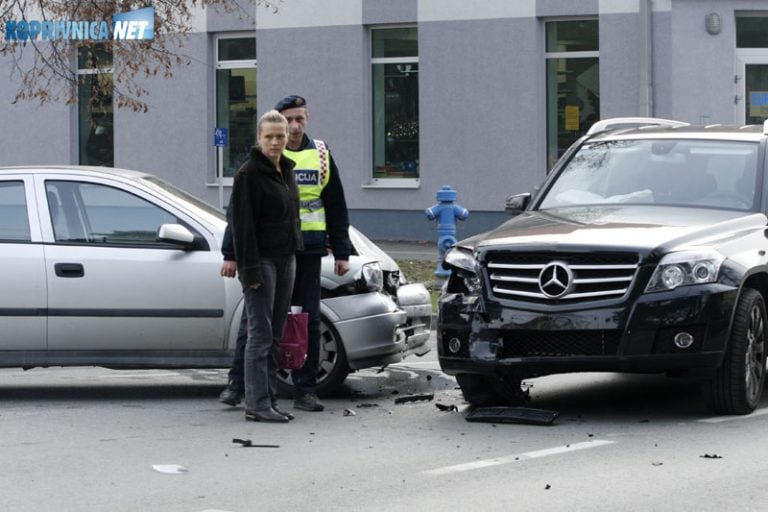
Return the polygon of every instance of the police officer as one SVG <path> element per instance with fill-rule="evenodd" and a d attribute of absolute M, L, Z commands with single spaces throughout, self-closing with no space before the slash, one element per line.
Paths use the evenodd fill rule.
<path fill-rule="evenodd" d="M 335 260 L 334 271 L 338 276 L 348 272 L 351 249 L 348 233 L 349 221 L 344 193 L 338 170 L 327 146 L 323 141 L 310 139 L 306 133 L 308 114 L 306 101 L 302 96 L 290 95 L 280 100 L 274 107 L 288 120 L 289 132 L 287 146 L 284 155 L 296 162 L 294 172 L 300 195 L 300 213 L 304 250 L 296 254 L 296 275 L 291 305 L 300 305 L 309 316 L 307 361 L 302 369 L 291 371 L 294 385 L 294 408 L 307 411 L 322 411 L 324 407 L 317 397 L 316 384 L 319 361 L 321 326 L 320 314 L 321 274 L 321 259 L 326 254 L 329 243 Z M 229 385 L 221 394 L 220 401 L 234 406 L 242 400 L 242 368 L 241 343 L 238 337 L 238 344 L 229 377 Z M 228 277 L 234 277 L 234 266 L 229 252 L 223 247 L 224 261 L 221 273 Z"/>

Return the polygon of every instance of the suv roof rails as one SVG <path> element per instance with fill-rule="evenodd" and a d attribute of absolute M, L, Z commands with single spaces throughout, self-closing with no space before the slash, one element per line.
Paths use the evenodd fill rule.
<path fill-rule="evenodd" d="M 591 126 L 587 133 L 588 136 L 600 132 L 621 127 L 630 128 L 648 126 L 678 127 L 690 125 L 684 122 L 658 118 L 640 117 L 620 117 L 618 118 L 611 118 L 598 121 Z"/>

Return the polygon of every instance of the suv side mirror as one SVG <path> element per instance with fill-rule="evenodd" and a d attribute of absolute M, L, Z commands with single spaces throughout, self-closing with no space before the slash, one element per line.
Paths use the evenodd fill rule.
<path fill-rule="evenodd" d="M 513 216 L 518 215 L 524 211 L 530 203 L 531 199 L 531 193 L 523 193 L 521 194 L 513 195 L 507 198 L 505 205 L 505 211 Z"/>

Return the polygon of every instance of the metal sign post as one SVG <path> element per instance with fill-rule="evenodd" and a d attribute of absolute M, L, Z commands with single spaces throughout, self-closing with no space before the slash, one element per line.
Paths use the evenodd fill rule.
<path fill-rule="evenodd" d="M 223 163 L 224 155 L 224 147 L 228 145 L 228 129 L 226 128 L 217 127 L 214 131 L 214 144 L 218 149 L 218 161 L 217 178 L 219 194 L 219 205 L 222 210 L 224 209 L 224 194 L 223 190 L 224 168 L 224 161 Z"/>

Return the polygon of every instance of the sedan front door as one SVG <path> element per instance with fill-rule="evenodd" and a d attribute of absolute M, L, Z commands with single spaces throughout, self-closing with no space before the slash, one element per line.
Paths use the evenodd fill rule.
<path fill-rule="evenodd" d="M 48 350 L 97 350 L 188 351 L 222 349 L 224 342 L 224 284 L 218 272 L 221 258 L 217 250 L 212 250 L 200 226 L 193 226 L 144 190 L 122 182 L 96 178 L 65 178 L 54 176 L 38 176 L 38 186 L 44 190 L 50 221 L 47 227 L 53 240 L 45 250 L 48 277 L 49 327 Z M 161 224 L 182 224 L 192 231 L 201 243 L 194 249 L 156 241 L 156 233 Z"/>

